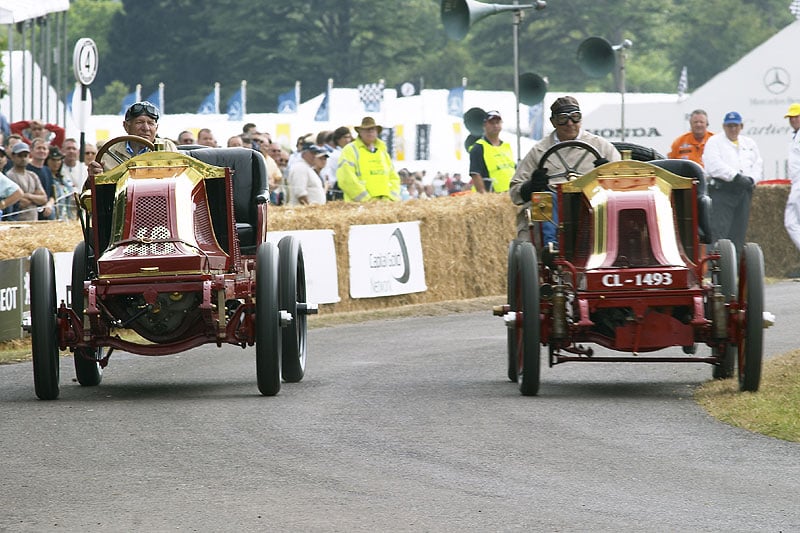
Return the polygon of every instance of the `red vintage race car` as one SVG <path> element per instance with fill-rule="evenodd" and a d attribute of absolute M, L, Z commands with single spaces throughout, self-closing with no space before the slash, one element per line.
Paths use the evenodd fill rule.
<path fill-rule="evenodd" d="M 74 249 L 69 303 L 57 302 L 53 255 L 45 248 L 37 248 L 30 257 L 30 325 L 35 393 L 41 399 L 56 399 L 59 394 L 59 350 L 72 350 L 78 382 L 85 387 L 97 385 L 114 349 L 149 356 L 175 354 L 203 344 L 255 346 L 257 386 L 262 395 L 276 395 L 282 382 L 298 382 L 305 376 L 307 315 L 316 312 L 316 306 L 307 303 L 303 254 L 299 241 L 287 235 L 276 246 L 267 241 L 267 172 L 262 154 L 246 148 L 198 148 L 178 152 L 153 151 L 104 165 L 113 168 L 91 180 L 80 201 L 84 240 Z M 131 141 L 154 148 L 146 139 L 126 135 L 107 142 L 97 155 L 104 162 Z"/>
<path fill-rule="evenodd" d="M 518 382 L 522 395 L 539 394 L 541 348 L 547 348 L 550 366 L 572 361 L 637 362 L 699 362 L 712 364 L 714 378 L 729 378 L 736 367 L 741 391 L 755 391 L 759 388 L 763 348 L 763 329 L 771 324 L 771 315 L 764 312 L 764 259 L 759 245 L 747 242 L 739 257 L 731 241 L 722 239 L 711 247 L 710 222 L 711 207 L 702 169 L 690 160 L 633 160 L 623 151 L 623 161 L 607 163 L 582 176 L 567 166 L 561 150 L 585 150 L 587 157 L 600 158 L 592 146 L 579 141 L 567 141 L 554 146 L 542 156 L 540 167 L 563 168 L 553 192 L 533 192 L 530 212 L 530 241 L 512 241 L 508 256 L 508 303 L 492 309 L 495 315 L 504 317 L 508 330 L 508 378 Z M 542 246 L 541 222 L 557 222 L 557 245 Z M 597 356 L 587 342 L 623 354 Z M 682 347 L 682 354 L 665 356 L 652 353 L 670 347 Z M 698 355 L 697 344 L 710 346 L 710 354 Z"/>

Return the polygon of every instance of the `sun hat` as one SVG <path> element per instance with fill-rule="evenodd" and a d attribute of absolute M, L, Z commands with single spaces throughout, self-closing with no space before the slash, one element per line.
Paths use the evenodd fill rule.
<path fill-rule="evenodd" d="M 361 125 L 355 127 L 355 129 L 358 133 L 362 129 L 376 128 L 379 135 L 382 131 L 382 126 L 378 125 L 375 121 L 373 117 L 367 116 L 362 119 Z"/>

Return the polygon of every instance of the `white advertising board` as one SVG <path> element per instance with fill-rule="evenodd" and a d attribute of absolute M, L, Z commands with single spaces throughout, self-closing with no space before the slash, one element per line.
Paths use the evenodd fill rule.
<path fill-rule="evenodd" d="M 427 291 L 419 225 L 419 221 L 401 223 L 373 225 L 351 226 L 348 242 L 350 283 L 350 298 L 370 298 Z"/>
<path fill-rule="evenodd" d="M 323 230 L 267 231 L 267 241 L 277 245 L 281 238 L 288 235 L 296 237 L 300 242 L 303 253 L 306 278 L 306 296 L 309 303 L 319 304 L 339 302 L 337 264 L 332 230 L 327 229 Z"/>

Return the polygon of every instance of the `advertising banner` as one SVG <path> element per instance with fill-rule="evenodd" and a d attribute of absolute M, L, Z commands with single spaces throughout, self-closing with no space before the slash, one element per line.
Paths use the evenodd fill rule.
<path fill-rule="evenodd" d="M 427 291 L 419 225 L 419 221 L 392 224 L 351 226 L 348 241 L 350 273 L 350 298 L 370 298 Z"/>
<path fill-rule="evenodd" d="M 321 304 L 339 302 L 337 264 L 332 230 L 300 230 L 296 231 L 268 231 L 267 240 L 276 246 L 283 236 L 291 235 L 297 238 L 300 242 L 303 253 L 306 278 L 306 296 L 309 303 Z"/>

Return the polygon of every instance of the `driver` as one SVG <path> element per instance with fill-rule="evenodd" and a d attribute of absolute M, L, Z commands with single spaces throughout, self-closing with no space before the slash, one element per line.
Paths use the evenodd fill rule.
<path fill-rule="evenodd" d="M 571 96 L 558 97 L 551 106 L 551 114 L 550 121 L 555 130 L 533 146 L 518 166 L 511 182 L 509 191 L 512 201 L 520 207 L 517 217 L 517 239 L 525 241 L 530 241 L 526 211 L 530 206 L 531 192 L 546 191 L 548 184 L 562 182 L 568 179 L 567 174 L 571 171 L 581 175 L 604 163 L 621 160 L 621 156 L 613 144 L 603 138 L 582 129 L 582 114 L 577 100 Z M 567 147 L 548 157 L 543 168 L 538 168 L 542 157 L 547 150 L 561 142 L 575 140 L 584 142 L 595 148 L 600 155 L 598 159 L 581 147 Z M 554 223 L 546 222 L 542 224 L 543 244 L 556 243 L 557 206 L 554 201 Z"/>
<path fill-rule="evenodd" d="M 159 138 L 156 142 L 160 112 L 157 106 L 147 101 L 133 103 L 127 110 L 124 117 L 123 128 L 127 134 L 141 137 L 155 144 L 163 144 L 162 151 L 178 151 L 172 140 Z M 116 144 L 108 149 L 108 154 L 113 154 L 108 158 L 104 157 L 105 162 L 114 159 L 119 159 L 118 163 L 129 159 L 137 155 L 150 151 L 148 147 L 132 141 L 126 141 L 124 145 L 120 143 Z M 103 172 L 104 168 L 102 162 L 92 161 L 87 168 L 89 177 L 93 177 Z"/>

